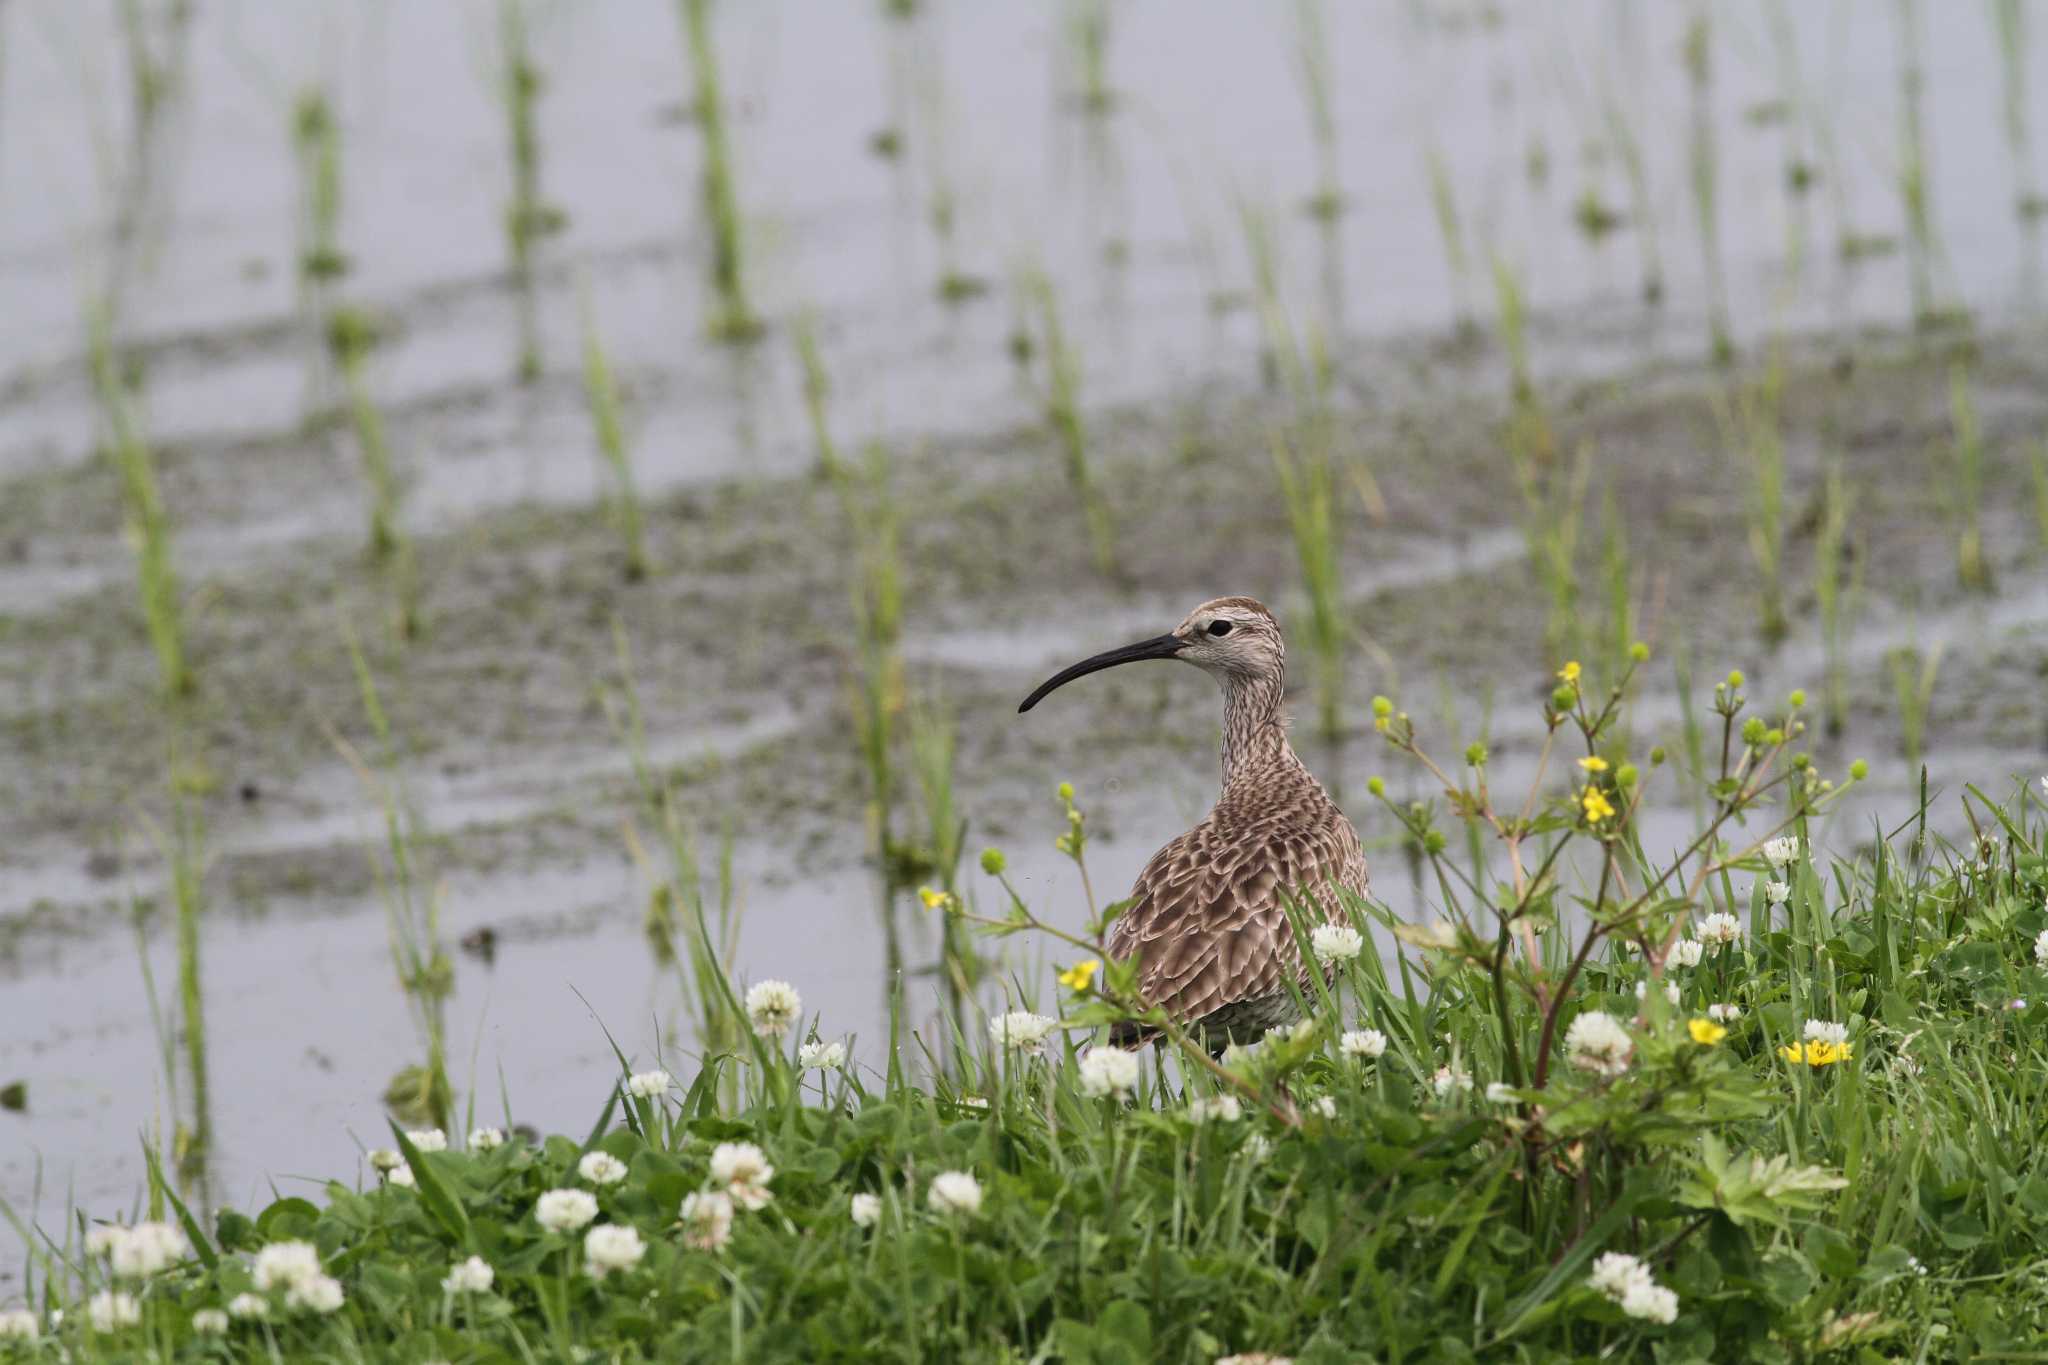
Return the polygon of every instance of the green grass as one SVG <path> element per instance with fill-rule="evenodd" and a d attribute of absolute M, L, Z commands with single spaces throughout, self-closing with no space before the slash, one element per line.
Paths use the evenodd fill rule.
<path fill-rule="evenodd" d="M 316 87 L 301 91 L 293 110 L 292 141 L 299 178 L 299 273 L 303 287 L 314 288 L 347 272 L 348 260 L 339 243 L 342 202 L 342 174 L 340 129 L 326 92 Z"/>
<path fill-rule="evenodd" d="M 512 193 L 506 209 L 507 240 L 518 304 L 519 348 L 517 373 L 522 383 L 538 379 L 544 365 L 533 279 L 533 256 L 538 241 L 566 226 L 565 214 L 544 199 L 541 184 L 541 145 L 535 109 L 544 84 L 533 58 L 528 0 L 499 0 L 500 92 L 505 108 L 512 173 Z"/>
<path fill-rule="evenodd" d="M 1970 788 L 1947 799 L 1996 840 L 1909 859 L 1878 838 L 1845 862 L 1766 858 L 1765 838 L 1818 830 L 1837 794 L 1803 756 L 1799 697 L 1752 708 L 1736 675 L 1717 685 L 1710 710 L 1719 754 L 1691 773 L 1621 744 L 1628 673 L 1559 689 L 1532 793 L 1493 794 L 1483 753 L 1452 777 L 1393 703 L 1377 707 L 1389 745 L 1457 798 L 1433 809 L 1390 803 L 1431 873 L 1436 924 L 1396 923 L 1372 902 L 1346 906 L 1359 928 L 1387 928 L 1404 948 L 1350 959 L 1302 1002 L 1313 1023 L 1211 1061 L 1175 1029 L 1174 1066 L 1140 1065 L 1108 1095 L 1084 1089 L 1080 1048 L 1109 1021 L 1144 1013 L 1126 963 L 1035 1004 L 1060 1017 L 1048 1056 L 992 1049 L 984 1028 L 963 1029 L 927 1080 L 907 1052 L 806 1072 L 795 1045 L 834 1022 L 755 1032 L 735 981 L 712 992 L 731 1039 L 653 1095 L 623 1084 L 653 1062 L 619 1055 L 612 1093 L 573 1134 L 436 1148 L 393 1127 L 397 1183 L 363 1171 L 203 1221 L 158 1177 L 149 1203 L 193 1242 L 167 1269 L 122 1283 L 139 1321 L 96 1333 L 88 1298 L 114 1286 L 72 1232 L 29 1243 L 27 1296 L 70 1359 L 612 1360 L 1200 1362 L 1255 1349 L 1299 1360 L 1628 1360 L 2025 1359 L 2048 1325 L 2034 1271 L 2048 1216 L 2037 1116 L 2048 1098 L 2047 977 L 2033 947 L 2048 922 L 2048 818 L 2024 787 L 2001 804 Z M 982 933 L 1048 935 L 1061 962 L 1095 955 L 1095 935 L 1051 932 L 1014 895 L 996 854 L 956 917 Z M 330 1314 L 293 1305 L 285 1287 L 256 1288 L 264 1247 L 304 1240 L 343 1297 Z M 544 1227 L 535 1208 L 551 1189 L 584 1189 L 604 1235 L 642 1249 L 629 1268 L 591 1275 L 585 1231 Z M 738 1184 L 751 1203 L 694 1245 L 683 1201 L 731 1191 L 718 1144 L 755 1143 L 773 1172 Z M 1642 1275 L 1674 1295 L 1670 1323 L 1631 1315 L 1592 1283 L 1597 1257 L 1638 1256 Z M 1680 800 L 1686 787 L 1704 795 L 1703 820 L 1691 840 L 1652 851 L 1632 827 L 1640 799 Z M 269 1321 L 233 1320 L 218 1340 L 195 1334 L 195 1315 L 250 1292 Z M 1672 948 L 1711 912 L 1731 915 L 1730 940 L 1689 965 Z M 493 1268 L 488 1291 L 450 1292 L 442 1279 L 470 1256 Z M 1806 1020 L 1839 1023 L 1850 1047 L 1806 1059 Z M 613 1184 L 579 1174 L 593 1151 L 619 1163 Z M 1347 1028 L 1382 1034 L 1379 1056 L 1344 1045 Z M 1060 844 L 1084 861 L 1078 810 Z M 1590 775 L 1572 761 L 1590 751 L 1611 761 Z M 1589 789 L 1610 813 L 1585 817 Z M 1197 1120 L 1193 1100 L 1229 1111 Z"/>
<path fill-rule="evenodd" d="M 1042 272 L 1027 271 L 1020 282 L 1026 305 L 1036 314 L 1039 335 L 1034 350 L 1044 357 L 1044 380 L 1041 392 L 1042 410 L 1060 449 L 1067 478 L 1080 501 L 1096 568 L 1103 575 L 1117 574 L 1116 535 L 1108 504 L 1093 471 L 1087 423 L 1080 404 L 1081 362 L 1062 321 L 1057 288 Z"/>
<path fill-rule="evenodd" d="M 607 354 L 586 297 L 583 301 L 583 373 L 586 404 L 590 413 L 598 449 L 612 479 L 608 499 L 625 551 L 624 575 L 629 582 L 644 579 L 650 569 L 642 515 L 620 409 L 620 399 Z"/>
<path fill-rule="evenodd" d="M 1949 515 L 1956 546 L 1958 582 L 1967 590 L 1987 593 L 1993 589 L 1993 578 L 1985 553 L 1982 520 L 1986 454 L 1966 366 L 1959 364 L 1950 369 L 1950 405 L 1952 437 L 1944 452 L 1936 447 L 1935 494 Z"/>
<path fill-rule="evenodd" d="M 1786 468 L 1781 408 L 1783 369 L 1776 355 L 1758 381 L 1734 385 L 1727 396 L 1716 400 L 1715 413 L 1724 446 L 1742 481 L 1747 542 L 1755 565 L 1759 634 L 1768 645 L 1783 641 L 1790 627 L 1785 604 L 1784 572 Z"/>
<path fill-rule="evenodd" d="M 1689 168 L 1693 203 L 1707 281 L 1711 354 L 1717 363 L 1725 364 L 1733 360 L 1734 348 L 1728 315 L 1719 220 L 1719 159 L 1713 101 L 1713 40 L 1712 10 L 1699 0 L 1695 0 L 1682 47 L 1690 92 Z"/>
<path fill-rule="evenodd" d="M 760 334 L 763 324 L 750 303 L 745 262 L 746 245 L 716 44 L 712 28 L 712 0 L 679 0 L 694 85 L 694 110 L 702 141 L 702 203 L 712 242 L 711 281 L 718 304 L 709 328 L 714 339 L 733 342 L 750 341 Z"/>

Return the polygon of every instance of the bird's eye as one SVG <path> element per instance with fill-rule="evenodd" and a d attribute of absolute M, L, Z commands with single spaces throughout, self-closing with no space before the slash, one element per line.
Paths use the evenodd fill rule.
<path fill-rule="evenodd" d="M 1228 635 L 1233 627 L 1233 623 L 1227 620 L 1216 620 L 1211 622 L 1207 629 L 1209 634 L 1213 637 L 1220 637 Z"/>

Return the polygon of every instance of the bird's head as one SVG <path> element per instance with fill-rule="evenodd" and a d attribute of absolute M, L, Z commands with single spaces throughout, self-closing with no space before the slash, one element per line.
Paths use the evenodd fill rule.
<path fill-rule="evenodd" d="M 1193 664 L 1216 677 L 1226 690 L 1249 683 L 1282 680 L 1286 655 L 1279 625 L 1271 611 L 1255 599 L 1239 596 L 1214 599 L 1194 608 L 1172 632 L 1095 655 L 1059 672 L 1032 692 L 1019 707 L 1020 712 L 1030 711 L 1048 693 L 1079 677 L 1117 665 L 1147 659 L 1177 659 Z"/>

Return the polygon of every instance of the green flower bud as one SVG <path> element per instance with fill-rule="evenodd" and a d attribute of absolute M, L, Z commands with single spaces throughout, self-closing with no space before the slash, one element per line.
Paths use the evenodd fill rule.
<path fill-rule="evenodd" d="M 1376 695 L 1372 700 L 1372 710 L 1375 718 L 1386 718 L 1391 716 L 1394 710 L 1394 706 L 1390 699 L 1383 695 Z"/>
<path fill-rule="evenodd" d="M 1729 672 L 1725 684 L 1732 690 L 1741 688 L 1746 680 L 1742 670 L 1736 669 Z"/>
<path fill-rule="evenodd" d="M 1465 760 L 1468 766 L 1475 767 L 1483 766 L 1487 762 L 1488 754 L 1486 746 L 1479 742 L 1474 742 L 1465 750 Z"/>
<path fill-rule="evenodd" d="M 1062 782 L 1057 789 L 1057 796 L 1064 802 L 1069 802 L 1073 799 L 1075 790 L 1071 782 Z"/>
<path fill-rule="evenodd" d="M 1631 660 L 1639 664 L 1647 661 L 1650 656 L 1650 647 L 1644 641 L 1636 641 L 1631 645 L 1629 653 Z"/>
<path fill-rule="evenodd" d="M 1618 787 L 1625 789 L 1632 789 L 1637 783 L 1639 776 L 1639 772 L 1635 764 L 1623 762 L 1615 772 L 1615 781 Z"/>
<path fill-rule="evenodd" d="M 991 876 L 1000 876 L 1006 870 L 1006 858 L 1001 850 L 992 847 L 983 850 L 980 856 L 980 866 L 985 873 Z"/>
<path fill-rule="evenodd" d="M 1785 741 L 1785 732 L 1778 728 L 1771 728 L 1765 733 L 1764 740 L 1766 746 L 1771 747 L 1782 745 Z"/>
<path fill-rule="evenodd" d="M 1379 775 L 1368 778 L 1367 789 L 1374 798 L 1383 798 L 1385 794 L 1385 782 Z"/>
<path fill-rule="evenodd" d="M 1861 781 L 1867 778 L 1869 771 L 1868 762 L 1859 758 L 1851 763 L 1849 769 L 1849 775 L 1852 781 Z"/>
<path fill-rule="evenodd" d="M 1564 712 L 1571 710 L 1577 700 L 1578 694 L 1574 687 L 1562 685 L 1554 690 L 1551 697 L 1551 704 L 1553 711 Z"/>
<path fill-rule="evenodd" d="M 1803 707 L 1806 703 L 1806 694 L 1803 689 L 1795 689 L 1790 695 L 1788 699 L 1790 706 L 1795 709 Z"/>
<path fill-rule="evenodd" d="M 1432 829 L 1425 832 L 1423 841 L 1426 851 L 1432 855 L 1442 853 L 1447 845 L 1447 838 L 1440 830 Z"/>
<path fill-rule="evenodd" d="M 1666 754 L 1662 746 L 1654 746 L 1650 752 L 1649 758 L 1652 766 L 1661 766 L 1666 760 Z"/>
<path fill-rule="evenodd" d="M 1753 748 L 1763 744 L 1768 728 L 1762 718 L 1752 717 L 1742 727 L 1741 736 L 1745 744 Z"/>

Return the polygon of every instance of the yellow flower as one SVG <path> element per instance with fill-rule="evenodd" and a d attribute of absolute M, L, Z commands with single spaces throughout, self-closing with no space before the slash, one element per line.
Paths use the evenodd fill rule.
<path fill-rule="evenodd" d="M 1587 771 L 1596 773 L 1608 771 L 1609 766 L 1607 761 L 1596 755 L 1589 755 L 1578 760 L 1578 766 Z"/>
<path fill-rule="evenodd" d="M 929 887 L 919 889 L 918 896 L 927 910 L 949 909 L 954 899 L 948 892 Z"/>
<path fill-rule="evenodd" d="M 1099 960 L 1091 959 L 1078 963 L 1058 975 L 1059 983 L 1078 993 L 1085 993 L 1090 987 L 1093 977 L 1102 965 Z"/>
<path fill-rule="evenodd" d="M 1726 1037 L 1728 1031 L 1725 1027 L 1706 1018 L 1694 1018 L 1689 1021 L 1688 1028 L 1691 1037 L 1695 1043 L 1705 1046 L 1715 1045 Z"/>
<path fill-rule="evenodd" d="M 1577 660 L 1567 662 L 1557 675 L 1561 679 L 1567 684 L 1576 686 L 1581 676 L 1581 665 Z"/>
<path fill-rule="evenodd" d="M 1822 1040 L 1815 1040 L 1802 1045 L 1794 1044 L 1780 1048 L 1780 1054 L 1784 1059 L 1795 1064 L 1803 1062 L 1813 1067 L 1825 1066 L 1850 1059 L 1853 1055 L 1853 1044 L 1847 1043 L 1838 1044 Z"/>
<path fill-rule="evenodd" d="M 1615 815 L 1615 810 L 1599 788 L 1589 786 L 1582 795 L 1582 804 L 1585 817 L 1589 823 L 1597 824 Z"/>

